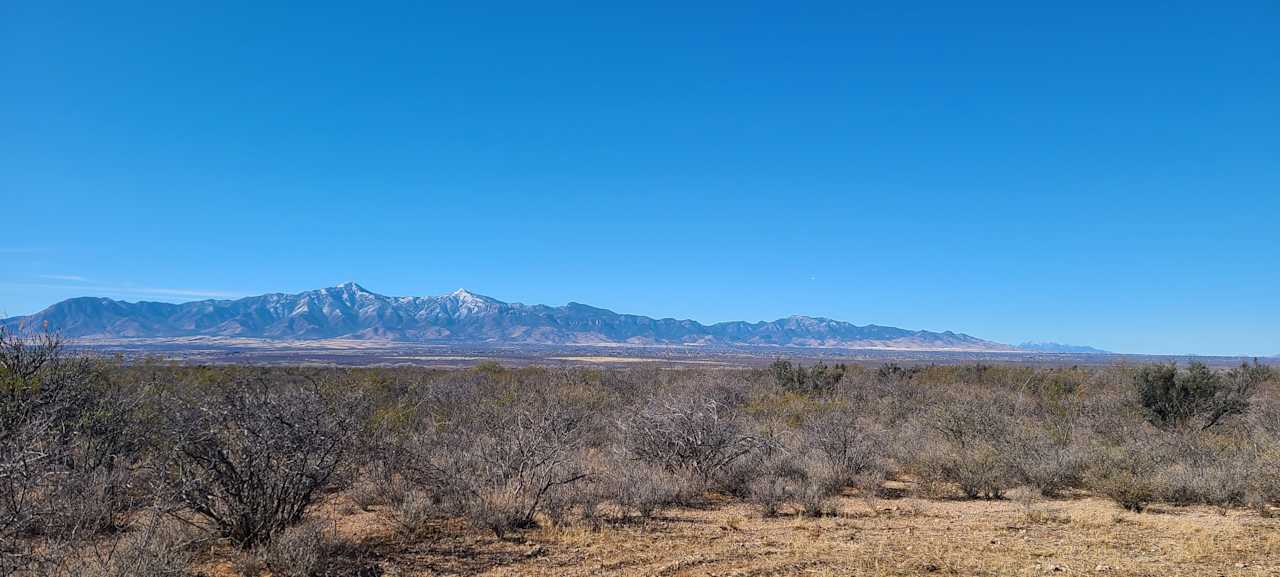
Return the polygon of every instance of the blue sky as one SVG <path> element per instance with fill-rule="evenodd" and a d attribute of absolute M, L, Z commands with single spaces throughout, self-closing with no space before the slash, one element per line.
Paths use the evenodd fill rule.
<path fill-rule="evenodd" d="M 382 294 L 437 294 L 464 287 L 505 300 L 557 304 L 574 300 L 626 312 L 714 321 L 807 314 L 911 328 L 956 330 L 999 341 L 1056 340 L 1133 353 L 1280 354 L 1280 5 L 1274 2 L 894 3 L 522 3 L 121 2 L 7 2 L 0 6 L 0 149 L 0 311 L 15 316 L 79 294 L 172 301 L 311 289 L 353 279 Z"/>

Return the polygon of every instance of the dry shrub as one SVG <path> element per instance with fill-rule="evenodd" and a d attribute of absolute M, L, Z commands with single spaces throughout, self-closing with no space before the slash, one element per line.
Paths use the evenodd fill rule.
<path fill-rule="evenodd" d="M 376 480 L 365 478 L 361 478 L 352 484 L 351 488 L 348 492 L 348 496 L 352 502 L 361 510 L 367 512 L 372 511 L 376 506 L 388 504 L 385 493 Z"/>
<path fill-rule="evenodd" d="M 1246 419 L 1249 425 L 1250 430 L 1255 431 L 1257 436 L 1271 443 L 1280 442 L 1280 390 L 1276 390 L 1272 395 L 1255 400 L 1252 404 Z"/>
<path fill-rule="evenodd" d="M 807 421 L 803 430 L 805 444 L 815 452 L 810 458 L 819 462 L 810 463 L 805 469 L 812 472 L 811 476 L 820 475 L 827 477 L 823 483 L 833 486 L 838 490 L 846 486 L 857 486 L 869 495 L 875 493 L 887 474 L 885 448 L 887 438 L 867 420 L 859 418 L 852 411 L 837 409 L 818 415 Z"/>
<path fill-rule="evenodd" d="M 55 548 L 79 539 L 91 539 L 123 529 L 123 514 L 142 500 L 131 488 L 147 432 L 134 415 L 142 396 L 108 380 L 104 365 L 86 358 L 65 356 L 61 341 L 55 334 L 44 332 L 15 334 L 0 326 L 0 532 L 0 574 L 8 574 L 48 562 L 32 546 L 31 539 L 44 539 Z"/>
<path fill-rule="evenodd" d="M 762 452 L 739 464 L 738 469 L 750 471 L 750 479 L 746 486 L 746 498 L 760 509 L 762 515 L 769 517 L 776 516 L 784 506 L 795 499 L 804 480 L 805 472 L 797 462 L 797 458 L 779 443 L 770 443 Z"/>
<path fill-rule="evenodd" d="M 319 519 L 310 519 L 282 531 L 274 539 L 255 550 L 253 557 L 275 577 L 375 577 L 383 574 L 377 564 L 372 561 L 375 553 L 366 547 L 344 540 L 337 535 L 335 527 Z"/>
<path fill-rule="evenodd" d="M 466 513 L 473 522 L 490 529 L 500 537 L 510 530 L 534 526 L 536 516 L 554 495 L 586 478 L 580 452 L 582 415 L 553 404 L 510 410 L 493 416 L 487 431 L 474 437 L 455 465 L 459 473 L 466 503 Z"/>
<path fill-rule="evenodd" d="M 746 498 L 757 506 L 765 517 L 777 515 L 785 505 L 794 505 L 800 513 L 816 517 L 831 514 L 835 509 L 834 498 L 846 484 L 847 472 L 827 454 L 813 445 L 810 437 L 800 433 L 787 432 L 762 436 L 759 450 L 739 463 L 736 467 L 752 470 L 752 479 L 747 486 Z"/>
<path fill-rule="evenodd" d="M 626 450 L 631 457 L 674 473 L 691 472 L 697 477 L 703 487 L 707 487 L 716 475 L 742 457 L 751 453 L 757 441 L 743 432 L 738 416 L 726 405 L 707 396 L 687 393 L 652 399 L 630 417 L 619 423 L 619 435 Z"/>
<path fill-rule="evenodd" d="M 615 503 L 621 520 L 630 517 L 649 519 L 668 507 L 695 503 L 699 495 L 693 494 L 693 488 L 697 485 L 696 480 L 648 463 L 637 461 L 628 461 L 623 458 L 615 458 L 608 462 L 604 471 L 597 475 L 598 501 Z"/>
<path fill-rule="evenodd" d="M 444 434 L 430 425 L 420 430 L 403 430 L 382 434 L 377 438 L 375 453 L 365 478 L 355 483 L 355 499 L 363 505 L 386 504 L 386 513 L 398 532 L 406 538 L 422 538 L 429 530 L 431 520 L 446 515 L 460 515 L 464 510 L 458 476 L 450 467 L 456 457 L 449 454 L 460 449 L 448 440 L 453 436 Z M 415 426 L 422 426 L 420 422 L 411 422 Z"/>
<path fill-rule="evenodd" d="M 438 503 L 434 501 L 431 495 L 416 488 L 408 487 L 388 493 L 389 505 L 388 514 L 398 533 L 405 537 L 414 538 L 422 537 L 428 533 L 433 519 L 438 517 L 440 508 Z"/>
<path fill-rule="evenodd" d="M 204 535 L 188 524 L 156 512 L 148 512 L 145 521 L 114 536 L 86 545 L 68 544 L 52 559 L 35 568 L 35 574 L 50 577 L 193 577 L 197 575 L 189 568 L 194 556 L 194 546 Z"/>
<path fill-rule="evenodd" d="M 1091 483 L 1092 487 L 1101 494 L 1111 499 L 1126 510 L 1139 513 L 1143 511 L 1158 496 L 1158 488 L 1154 479 L 1141 473 L 1136 473 L 1130 470 L 1118 469 L 1109 471 L 1100 471 Z"/>
<path fill-rule="evenodd" d="M 441 414 L 421 413 L 406 431 L 396 432 L 384 440 L 383 481 L 394 514 L 411 534 L 431 513 L 461 515 L 501 537 L 511 530 L 534 526 L 536 515 L 548 512 L 548 506 L 564 502 L 561 494 L 587 478 L 582 457 L 585 416 L 581 410 L 558 403 L 555 398 L 533 396 L 527 399 L 465 404 L 447 401 L 451 411 Z"/>
<path fill-rule="evenodd" d="M 320 577 L 328 574 L 334 560 L 332 556 L 332 534 L 318 521 L 309 521 L 283 530 L 270 542 L 257 551 L 258 557 L 274 576 L 283 577 Z"/>
<path fill-rule="evenodd" d="M 1098 449 L 1091 458 L 1087 478 L 1088 487 L 1111 499 L 1127 511 L 1141 512 L 1152 502 L 1158 499 L 1161 488 L 1157 480 L 1161 465 L 1155 449 L 1155 441 L 1148 437 L 1139 437 L 1122 446 Z"/>
<path fill-rule="evenodd" d="M 1043 496 L 1054 497 L 1067 489 L 1080 487 L 1083 483 L 1088 459 L 1088 447 L 1077 438 L 1077 434 L 1069 424 L 1054 422 L 1040 424 L 1030 419 L 1024 419 L 1010 431 L 1006 452 L 1009 462 L 1019 481 L 1037 489 Z"/>
<path fill-rule="evenodd" d="M 1198 504 L 1227 507 L 1249 504 L 1259 507 L 1276 498 L 1274 457 L 1280 453 L 1264 439 L 1252 436 L 1246 431 L 1220 434 L 1203 431 L 1184 430 L 1173 432 L 1147 431 L 1118 446 L 1104 446 L 1096 449 L 1091 457 L 1087 482 L 1088 487 L 1115 500 L 1126 509 L 1139 512 L 1152 502 L 1161 501 L 1176 505 Z"/>
<path fill-rule="evenodd" d="M 1249 417 L 1250 429 L 1253 433 L 1251 440 L 1256 446 L 1256 457 L 1253 462 L 1254 466 L 1247 473 L 1248 488 L 1245 499 L 1247 505 L 1262 514 L 1271 515 L 1270 505 L 1280 504 L 1280 398 L 1268 397 L 1254 405 Z"/>
<path fill-rule="evenodd" d="M 800 461 L 800 467 L 805 473 L 803 481 L 799 486 L 796 497 L 801 513 L 811 517 L 834 516 L 838 509 L 836 499 L 845 484 L 844 472 L 835 470 L 830 463 L 818 456 L 811 453 Z"/>
<path fill-rule="evenodd" d="M 1243 504 L 1251 491 L 1251 478 L 1262 468 L 1257 462 L 1260 456 L 1255 445 L 1242 445 L 1236 438 L 1201 433 L 1185 433 L 1165 437 L 1157 455 L 1163 466 L 1157 477 L 1161 490 L 1161 500 L 1175 504 L 1203 504 L 1221 506 L 1234 506 Z"/>
<path fill-rule="evenodd" d="M 243 548 L 267 542 L 276 533 L 297 522 L 322 491 L 340 482 L 351 463 L 350 454 L 360 431 L 361 403 L 355 396 L 331 394 L 312 381 L 277 383 L 255 379 L 233 382 L 214 395 L 177 400 L 168 416 L 166 433 L 172 442 L 163 478 L 175 499 L 212 523 L 220 534 Z"/>
<path fill-rule="evenodd" d="M 1014 474 L 998 449 L 989 445 L 972 445 L 959 449 L 943 444 L 929 444 L 917 458 L 917 465 L 920 475 L 934 487 L 940 487 L 947 483 L 955 485 L 966 498 L 998 499 L 1003 497 L 1004 492 L 1016 483 Z"/>
<path fill-rule="evenodd" d="M 265 563 L 257 556 L 248 552 L 242 552 L 232 560 L 231 565 L 234 574 L 240 577 L 258 577 L 267 570 Z"/>
<path fill-rule="evenodd" d="M 1004 492 L 1017 484 L 1017 470 L 1013 465 L 1008 443 L 1013 422 L 995 399 L 959 398 L 942 401 L 923 413 L 916 428 L 921 441 L 914 448 L 913 454 L 907 456 L 910 466 L 926 485 L 937 490 L 947 484 L 955 484 L 967 498 L 1001 498 Z"/>
<path fill-rule="evenodd" d="M 1248 478 L 1250 483 L 1246 498 L 1246 504 L 1258 511 L 1264 513 L 1270 513 L 1269 505 L 1280 503 L 1280 443 L 1268 445 L 1261 449 L 1257 462 L 1257 469 L 1249 473 Z"/>

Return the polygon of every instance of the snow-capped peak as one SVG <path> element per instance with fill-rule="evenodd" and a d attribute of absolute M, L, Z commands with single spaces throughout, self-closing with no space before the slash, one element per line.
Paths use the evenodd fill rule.
<path fill-rule="evenodd" d="M 360 293 L 366 293 L 370 291 L 361 286 L 357 283 L 353 281 L 348 281 L 334 287 L 346 291 L 350 291 Z"/>
<path fill-rule="evenodd" d="M 478 300 L 484 300 L 481 296 L 471 292 L 464 288 L 460 288 L 449 294 L 449 296 L 463 301 Z"/>
<path fill-rule="evenodd" d="M 459 289 L 441 298 L 442 304 L 453 314 L 460 314 L 465 315 L 491 312 L 495 306 L 500 306 L 500 302 L 485 296 L 476 294 L 464 289 Z"/>

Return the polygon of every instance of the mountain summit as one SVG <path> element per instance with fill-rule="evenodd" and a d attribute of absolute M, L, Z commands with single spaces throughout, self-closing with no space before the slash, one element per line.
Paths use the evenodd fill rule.
<path fill-rule="evenodd" d="M 1010 346 L 952 332 L 917 331 L 874 325 L 861 326 L 825 318 L 795 316 L 768 322 L 735 321 L 706 325 L 691 320 L 661 319 L 623 314 L 574 302 L 558 307 L 504 302 L 463 289 L 435 297 L 392 297 L 373 293 L 353 281 L 341 285 L 294 294 L 275 293 L 233 300 L 205 300 L 180 304 L 118 301 L 106 298 L 84 297 L 65 300 L 33 315 L 3 319 L 4 326 L 47 326 L 71 338 L 156 338 L 202 336 L 296 339 L 339 338 L 458 343 L 598 344 L 697 344 L 735 346 L 777 345 L 782 346 L 849 348 L 894 348 L 924 350 L 1017 350 Z"/>

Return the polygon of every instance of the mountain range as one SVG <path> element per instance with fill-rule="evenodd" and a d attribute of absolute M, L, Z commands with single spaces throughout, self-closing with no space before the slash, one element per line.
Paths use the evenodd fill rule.
<path fill-rule="evenodd" d="M 461 289 L 444 296 L 396 297 L 374 293 L 353 282 L 295 294 L 276 293 L 231 300 L 204 300 L 178 304 L 155 302 L 129 302 L 97 297 L 82 297 L 62 301 L 32 315 L 0 320 L 8 328 L 44 326 L 76 339 L 192 337 L 196 336 L 302 340 L 331 338 L 456 343 L 588 344 L 774 346 L 935 350 L 1016 351 L 1020 348 L 949 331 L 936 332 L 872 325 L 861 326 L 824 318 L 797 316 L 765 322 L 732 321 L 706 325 L 693 321 L 622 314 L 578 303 L 558 307 L 509 303 Z"/>
<path fill-rule="evenodd" d="M 1072 345 L 1053 342 L 1024 342 L 1017 347 L 1026 351 L 1053 353 L 1088 354 L 1111 354 L 1108 351 L 1089 346 L 1079 345 Z"/>

